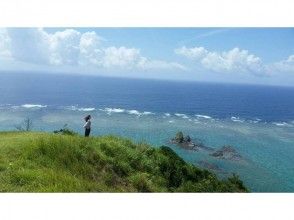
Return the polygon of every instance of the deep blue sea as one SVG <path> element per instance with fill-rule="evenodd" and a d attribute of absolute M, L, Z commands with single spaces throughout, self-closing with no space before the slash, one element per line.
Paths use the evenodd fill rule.
<path fill-rule="evenodd" d="M 113 134 L 131 138 L 139 142 L 147 142 L 156 146 L 167 145 L 171 147 L 187 161 L 199 166 L 210 169 L 222 178 L 236 172 L 250 189 L 257 192 L 274 192 L 287 191 L 294 192 L 294 87 L 282 87 L 185 82 L 97 77 L 33 73 L 0 73 L 0 130 L 15 130 L 15 126 L 21 123 L 27 116 L 33 120 L 33 130 L 51 131 L 62 128 L 64 124 L 82 134 L 83 117 L 87 114 L 92 114 L 92 135 Z M 224 145 L 232 145 L 244 158 L 240 161 L 233 161 L 214 158 L 208 152 L 186 150 L 170 144 L 169 140 L 174 136 L 177 131 L 182 131 L 208 146 L 217 149 Z"/>

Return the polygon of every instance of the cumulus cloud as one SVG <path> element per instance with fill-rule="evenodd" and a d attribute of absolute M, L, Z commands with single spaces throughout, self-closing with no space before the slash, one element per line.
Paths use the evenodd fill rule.
<path fill-rule="evenodd" d="M 13 57 L 17 60 L 32 63 L 40 64 L 63 65 L 74 65 L 78 63 L 78 59 L 80 55 L 80 43 L 84 36 L 89 33 L 82 34 L 75 30 L 71 29 L 67 29 L 63 31 L 59 31 L 52 34 L 48 33 L 43 29 L 29 28 L 22 29 L 16 28 L 9 29 L 7 31 L 11 40 L 11 52 Z"/>
<path fill-rule="evenodd" d="M 188 48 L 184 46 L 183 47 L 175 49 L 175 52 L 176 54 L 184 56 L 190 59 L 193 59 L 198 60 L 202 58 L 208 54 L 209 53 L 204 47 L 200 47 Z"/>
<path fill-rule="evenodd" d="M 11 59 L 11 55 L 10 46 L 11 44 L 9 36 L 6 30 L 7 29 L 0 29 L 0 59 Z"/>
<path fill-rule="evenodd" d="M 144 70 L 155 69 L 153 70 L 160 69 L 175 69 L 186 70 L 186 68 L 182 65 L 175 62 L 168 62 L 160 60 L 155 60 L 149 59 L 141 55 L 141 53 L 139 49 L 134 48 L 118 47 L 120 48 L 114 47 L 109 47 L 104 50 L 105 55 L 104 55 L 102 63 L 104 67 L 109 68 L 117 67 L 121 68 L 130 69 L 139 69 Z"/>
<path fill-rule="evenodd" d="M 294 55 L 290 55 L 286 60 L 283 60 L 279 62 L 277 62 L 272 65 L 272 69 L 275 71 L 284 72 L 289 72 L 294 73 Z"/>
<path fill-rule="evenodd" d="M 49 46 L 49 63 L 51 64 L 60 65 L 76 65 L 78 62 L 78 60 L 80 52 L 80 48 L 79 46 L 82 34 L 79 32 L 75 30 L 71 29 L 65 29 L 67 30 L 57 32 L 53 34 L 47 34 L 43 29 L 42 31 L 48 36 L 46 36 L 48 40 Z"/>
<path fill-rule="evenodd" d="M 136 66 L 136 65 L 142 58 L 141 54 L 139 49 L 134 48 L 118 47 L 120 48 L 114 47 L 109 47 L 104 50 L 105 56 L 104 55 L 103 65 L 106 67 L 116 67 L 114 66 L 121 67 L 132 68 Z"/>
<path fill-rule="evenodd" d="M 94 65 L 102 65 L 103 52 L 100 48 L 101 43 L 103 39 L 94 32 L 86 32 L 81 36 L 79 45 L 80 51 L 79 64 L 82 65 L 89 65 L 87 64 Z"/>
<path fill-rule="evenodd" d="M 227 52 L 222 52 L 221 54 L 214 52 L 209 52 L 201 61 L 202 64 L 207 68 L 213 70 L 217 72 L 241 72 L 248 73 L 262 74 L 264 70 L 264 66 L 260 58 L 252 54 L 251 54 L 246 50 L 240 50 L 239 48 L 235 48 Z"/>
<path fill-rule="evenodd" d="M 203 47 L 196 47 L 192 48 L 180 47 L 182 48 L 175 49 L 175 53 L 186 57 L 192 60 L 199 62 L 205 68 L 217 72 L 238 73 L 236 72 L 247 73 L 251 73 L 259 75 L 265 74 L 265 67 L 261 59 L 261 58 L 249 53 L 247 50 L 242 50 L 238 48 L 233 48 L 232 50 L 221 52 L 213 52 L 209 51 Z"/>
<path fill-rule="evenodd" d="M 168 62 L 157 60 L 150 60 L 144 57 L 143 56 L 138 64 L 138 66 L 139 68 L 147 70 L 148 69 L 164 69 L 168 70 L 177 69 L 185 71 L 188 70 L 185 66 L 176 62 Z"/>
<path fill-rule="evenodd" d="M 178 63 L 159 60 L 155 60 L 142 56 L 139 48 L 127 48 L 123 46 L 119 47 L 103 47 L 102 42 L 102 38 L 94 32 L 88 32 L 82 33 L 73 29 L 67 29 L 53 33 L 47 33 L 44 29 L 28 28 L 23 29 L 17 28 L 15 28 L 4 30 L 2 35 L 0 31 L 0 55 L 8 56 L 12 57 L 16 60 L 30 63 L 51 65 L 55 66 L 68 65 L 72 66 L 76 65 L 81 66 L 86 66 L 91 65 L 98 68 L 115 69 L 139 69 L 143 70 L 154 69 L 178 69 L 183 70 L 186 68 Z"/>
<path fill-rule="evenodd" d="M 49 42 L 48 42 L 46 33 L 40 29 L 30 28 L 23 29 L 25 28 L 11 28 L 7 29 L 10 40 L 10 49 L 12 57 L 16 60 L 32 63 L 39 63 L 43 64 L 48 62 L 49 47 Z"/>

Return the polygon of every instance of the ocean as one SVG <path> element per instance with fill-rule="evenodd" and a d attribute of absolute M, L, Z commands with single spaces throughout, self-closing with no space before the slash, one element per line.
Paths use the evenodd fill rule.
<path fill-rule="evenodd" d="M 28 116 L 33 122 L 33 130 L 52 131 L 61 128 L 65 125 L 83 135 L 83 117 L 88 114 L 92 115 L 92 135 L 101 135 L 112 134 L 130 138 L 138 142 L 147 142 L 157 147 L 163 145 L 169 146 L 187 161 L 201 167 L 210 169 L 222 178 L 229 176 L 233 173 L 237 173 L 252 192 L 294 192 L 294 88 L 287 87 L 190 82 L 98 77 L 79 75 L 25 73 L 0 73 L 0 130 L 16 130 L 15 126 L 20 124 Z M 228 160 L 212 157 L 209 152 L 184 149 L 170 143 L 170 139 L 174 137 L 179 130 L 214 150 L 226 145 L 230 145 L 242 156 L 242 160 Z"/>

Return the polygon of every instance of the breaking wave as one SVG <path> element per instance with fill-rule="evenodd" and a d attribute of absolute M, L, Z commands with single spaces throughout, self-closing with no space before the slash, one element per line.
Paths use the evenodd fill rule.
<path fill-rule="evenodd" d="M 127 112 L 128 114 L 141 116 L 142 115 L 151 115 L 155 113 L 153 113 L 148 111 L 140 112 L 137 110 L 127 110 Z"/>
<path fill-rule="evenodd" d="M 139 112 L 141 111 L 135 110 L 128 110 L 120 108 L 105 108 L 103 109 L 98 109 L 101 111 L 105 112 L 109 115 L 111 115 L 113 113 L 126 113 L 131 115 L 135 115 L 139 116 L 144 115 L 151 115 L 155 114 L 155 113 L 147 111 Z"/>
<path fill-rule="evenodd" d="M 12 107 L 16 108 L 20 107 L 29 109 L 38 108 L 46 108 L 47 106 L 48 105 L 34 104 L 24 104 L 20 106 L 14 106 Z"/>
<path fill-rule="evenodd" d="M 36 110 L 46 108 L 48 111 L 53 110 L 67 110 L 81 112 L 93 112 L 98 110 L 104 112 L 109 115 L 121 113 L 131 115 L 138 116 L 161 115 L 162 118 L 166 118 L 171 123 L 173 123 L 175 118 L 184 119 L 191 122 L 196 123 L 201 123 L 211 121 L 216 121 L 229 120 L 236 123 L 242 123 L 259 124 L 261 123 L 266 124 L 268 123 L 280 127 L 294 127 L 294 120 L 292 119 L 288 121 L 266 121 L 260 118 L 254 117 L 242 118 L 238 116 L 234 116 L 227 118 L 214 118 L 211 116 L 203 114 L 197 114 L 191 115 L 179 112 L 174 113 L 170 112 L 157 112 L 159 113 L 148 111 L 141 111 L 134 109 L 127 109 L 116 107 L 118 108 L 112 107 L 99 108 L 91 107 L 82 107 L 77 105 L 67 106 L 60 106 L 29 103 L 19 105 L 7 104 L 0 104 L 0 110 L 6 110 L 13 109 L 14 111 L 19 110 L 24 111 L 25 109 L 30 110 Z"/>
<path fill-rule="evenodd" d="M 91 107 L 86 107 L 86 108 L 74 106 L 69 106 L 64 108 L 67 110 L 76 111 L 81 111 L 86 112 L 95 111 L 95 108 Z"/>
<path fill-rule="evenodd" d="M 202 119 L 200 118 L 205 119 L 212 119 L 212 117 L 210 116 L 198 114 L 194 116 L 197 116 L 195 117 Z"/>
<path fill-rule="evenodd" d="M 291 127 L 294 125 L 291 125 L 285 122 L 274 122 L 271 124 L 273 124 L 280 127 Z"/>
<path fill-rule="evenodd" d="M 232 116 L 231 119 L 233 122 L 238 122 L 243 123 L 244 121 L 245 120 L 238 118 L 240 117 L 236 117 Z"/>
<path fill-rule="evenodd" d="M 176 113 L 175 112 L 175 116 L 180 117 L 184 119 L 188 119 L 189 118 L 186 114 Z"/>
<path fill-rule="evenodd" d="M 112 113 L 121 113 L 125 112 L 125 109 L 117 108 L 106 108 L 102 109 L 98 109 L 105 112 L 110 115 Z"/>

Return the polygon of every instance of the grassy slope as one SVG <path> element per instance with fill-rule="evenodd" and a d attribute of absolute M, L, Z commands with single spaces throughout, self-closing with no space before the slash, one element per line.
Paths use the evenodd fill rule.
<path fill-rule="evenodd" d="M 185 162 L 179 157 L 168 147 L 163 147 L 155 149 L 145 144 L 135 144 L 129 140 L 112 136 L 84 138 L 80 136 L 74 136 L 32 132 L 0 132 L 0 190 L 11 192 L 121 192 L 172 192 L 181 191 L 187 192 L 191 191 L 210 192 L 241 192 L 246 190 L 241 181 L 236 177 L 229 178 L 228 180 L 220 180 L 213 174 L 208 171 L 200 169 L 192 165 Z"/>

